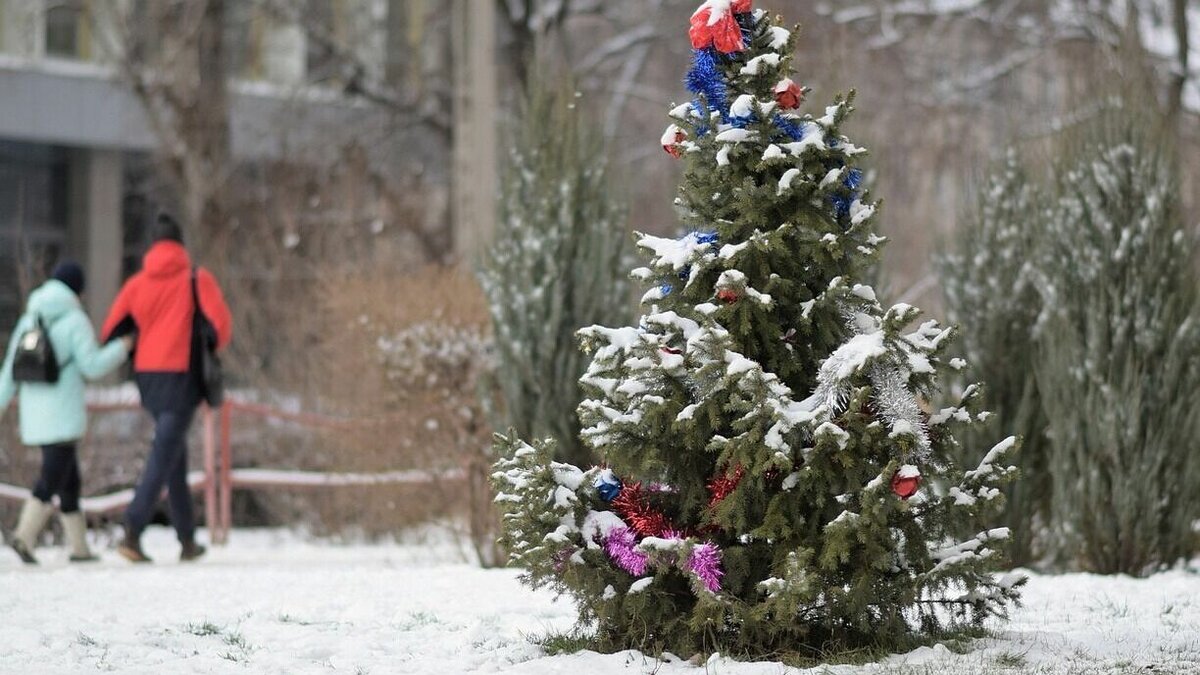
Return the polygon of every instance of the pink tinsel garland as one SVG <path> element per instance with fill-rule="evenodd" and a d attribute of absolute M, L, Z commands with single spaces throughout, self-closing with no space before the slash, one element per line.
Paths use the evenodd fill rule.
<path fill-rule="evenodd" d="M 611 559 L 626 572 L 636 577 L 640 577 L 645 573 L 648 562 L 648 556 L 636 550 L 636 538 L 633 532 L 627 527 L 618 527 L 610 531 L 604 542 L 605 550 Z"/>
<path fill-rule="evenodd" d="M 715 593 L 721 590 L 720 582 L 723 572 L 721 565 L 721 550 L 713 543 L 703 543 L 693 547 L 688 563 L 691 570 L 708 590 Z"/>

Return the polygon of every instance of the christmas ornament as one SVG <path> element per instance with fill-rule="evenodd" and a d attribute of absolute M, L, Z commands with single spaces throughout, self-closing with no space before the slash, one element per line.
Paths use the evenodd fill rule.
<path fill-rule="evenodd" d="M 636 550 L 636 539 L 634 534 L 628 527 L 618 527 L 611 530 L 605 539 L 604 545 L 606 553 L 621 569 L 636 577 L 640 577 L 645 573 L 648 563 L 648 556 Z"/>
<path fill-rule="evenodd" d="M 854 168 L 848 172 L 843 184 L 852 190 L 856 190 L 860 187 L 862 180 L 862 170 Z"/>
<path fill-rule="evenodd" d="M 686 132 L 675 124 L 669 124 L 661 138 L 662 147 L 667 153 L 676 158 L 682 157 L 682 149 L 680 145 L 686 138 Z"/>
<path fill-rule="evenodd" d="M 796 123 L 792 118 L 779 114 L 774 114 L 773 119 L 775 124 L 787 137 L 793 141 L 801 141 L 804 137 L 804 129 L 803 125 Z"/>
<path fill-rule="evenodd" d="M 894 475 L 891 482 L 891 488 L 894 494 L 902 499 L 906 500 L 915 494 L 919 488 L 921 477 L 919 470 L 914 465 L 903 465 Z"/>
<path fill-rule="evenodd" d="M 622 488 L 622 483 L 610 469 L 605 469 L 595 478 L 594 486 L 597 490 L 600 497 L 604 502 L 611 502 L 620 492 Z"/>
<path fill-rule="evenodd" d="M 840 219 L 848 216 L 850 208 L 850 200 L 845 197 L 838 195 L 833 195 L 829 198 L 832 205 L 836 216 Z"/>
<path fill-rule="evenodd" d="M 785 78 L 777 83 L 774 88 L 775 99 L 780 108 L 788 110 L 795 109 L 803 102 L 805 93 L 803 88 L 802 88 L 789 78 Z"/>
<path fill-rule="evenodd" d="M 696 576 L 707 590 L 714 593 L 720 591 L 720 580 L 724 573 L 721 566 L 721 550 L 714 544 L 706 542 L 693 547 L 688 563 L 688 567 Z"/>
<path fill-rule="evenodd" d="M 698 232 L 694 234 L 696 241 L 701 244 L 707 244 L 716 243 L 719 239 L 718 233 L 714 231 L 715 232 Z"/>
<path fill-rule="evenodd" d="M 640 482 L 635 482 L 624 487 L 611 503 L 613 509 L 630 528 L 642 537 L 658 537 L 669 530 L 675 529 L 665 515 L 650 506 Z"/>
<path fill-rule="evenodd" d="M 691 15 L 689 35 L 693 49 L 702 49 L 711 46 L 720 52 L 727 54 L 739 52 L 745 49 L 741 26 L 737 22 L 735 15 L 749 12 L 751 8 L 751 0 L 707 0 Z"/>
<path fill-rule="evenodd" d="M 565 570 L 566 566 L 570 559 L 578 549 L 572 545 L 555 552 L 553 565 L 556 572 L 561 573 Z"/>
<path fill-rule="evenodd" d="M 720 56 L 715 50 L 707 48 L 695 51 L 692 65 L 685 77 L 685 83 L 689 91 L 703 98 L 703 104 L 699 101 L 693 102 L 693 107 L 701 113 L 702 123 L 709 119 L 708 111 L 718 111 L 724 121 L 728 115 L 727 91 L 718 61 Z M 702 126 L 697 128 L 697 134 L 704 134 L 707 128 Z"/>
<path fill-rule="evenodd" d="M 716 297 L 727 304 L 731 304 L 738 301 L 740 297 L 737 292 L 731 289 L 726 288 L 718 290 Z"/>

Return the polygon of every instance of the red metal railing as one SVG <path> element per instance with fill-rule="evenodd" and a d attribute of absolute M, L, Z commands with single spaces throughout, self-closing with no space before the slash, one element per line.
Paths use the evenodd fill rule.
<path fill-rule="evenodd" d="M 206 521 L 212 543 L 218 545 L 227 544 L 232 526 L 232 493 L 235 488 L 267 488 L 272 487 L 307 488 L 375 485 L 409 483 L 426 483 L 441 480 L 459 480 L 465 477 L 465 470 L 461 468 L 439 471 L 408 470 L 379 473 L 340 473 L 233 468 L 232 421 L 236 413 L 263 419 L 274 419 L 313 429 L 346 429 L 387 423 L 387 418 L 355 420 L 301 412 L 290 412 L 269 406 L 239 401 L 230 398 L 217 411 L 205 405 L 202 410 L 203 474 L 190 472 L 188 482 L 192 490 L 201 490 L 204 495 Z M 112 494 L 82 499 L 82 508 L 86 513 L 105 514 L 121 510 L 132 500 L 133 490 L 127 489 Z M 136 402 L 89 404 L 90 412 L 119 412 L 141 409 Z M 0 499 L 26 499 L 29 493 L 26 489 L 0 483 Z"/>
<path fill-rule="evenodd" d="M 439 471 L 410 470 L 379 473 L 340 473 L 259 469 L 234 469 L 232 464 L 231 422 L 235 414 L 246 414 L 262 419 L 274 419 L 313 429 L 347 429 L 386 424 L 389 418 L 350 419 L 305 412 L 291 412 L 264 405 L 227 399 L 219 410 L 219 439 L 214 431 L 214 411 L 205 405 L 203 413 L 204 425 L 205 499 L 211 539 L 214 544 L 221 545 L 227 543 L 232 524 L 232 493 L 235 488 L 265 488 L 269 487 L 310 488 L 433 482 L 439 480 L 461 480 L 467 475 L 463 468 Z"/>

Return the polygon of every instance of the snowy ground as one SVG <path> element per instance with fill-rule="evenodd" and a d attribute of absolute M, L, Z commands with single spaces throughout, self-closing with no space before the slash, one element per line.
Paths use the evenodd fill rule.
<path fill-rule="evenodd" d="M 512 570 L 480 570 L 464 562 L 462 553 L 450 545 L 342 545 L 306 542 L 296 535 L 277 531 L 234 531 L 232 544 L 196 564 L 182 566 L 174 561 L 178 550 L 167 530 L 153 527 L 146 540 L 148 552 L 160 561 L 152 566 L 132 566 L 106 551 L 103 562 L 90 566 L 68 565 L 61 550 L 38 549 L 44 565 L 26 569 L 11 555 L 0 555 L 0 672 L 9 673 L 433 673 L 492 672 L 550 674 L 626 673 L 768 675 L 783 673 L 903 673 L 947 675 L 961 673 L 1200 673 L 1200 575 L 1179 571 L 1144 580 L 1076 575 L 1032 578 L 1024 604 L 1010 624 L 997 628 L 999 638 L 978 641 L 974 651 L 959 656 L 942 647 L 926 648 L 871 666 L 838 666 L 800 671 L 769 663 L 743 664 L 716 657 L 700 667 L 677 661 L 662 663 L 635 653 L 545 656 L 530 638 L 571 628 L 573 613 L 570 605 L 520 587 Z"/>

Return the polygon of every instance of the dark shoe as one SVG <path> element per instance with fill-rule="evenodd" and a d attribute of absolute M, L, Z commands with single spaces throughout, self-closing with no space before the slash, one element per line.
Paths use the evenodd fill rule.
<path fill-rule="evenodd" d="M 188 562 L 196 560 L 206 553 L 206 547 L 202 545 L 198 544 L 194 541 L 186 541 L 181 543 L 180 562 Z"/>
<path fill-rule="evenodd" d="M 69 557 L 69 562 L 74 563 L 83 563 L 96 562 L 100 561 L 100 557 L 90 553 L 86 555 L 71 554 Z"/>
<path fill-rule="evenodd" d="M 10 543 L 11 547 L 25 564 L 32 565 L 37 565 L 38 561 L 33 554 L 19 538 L 13 537 Z"/>
<path fill-rule="evenodd" d="M 142 549 L 138 538 L 132 537 L 127 534 L 117 546 L 117 551 L 121 556 L 134 563 L 151 563 L 152 559 L 146 555 Z"/>

